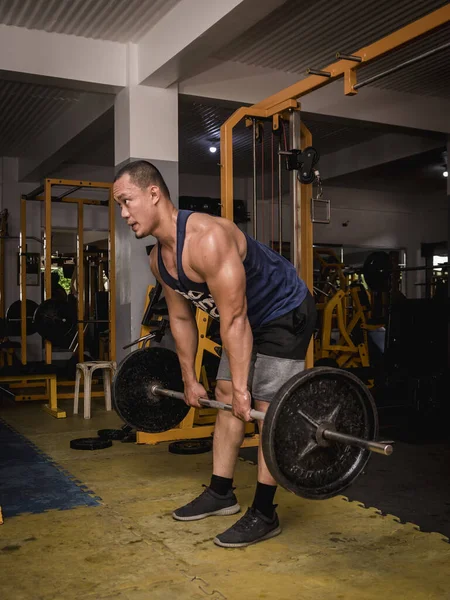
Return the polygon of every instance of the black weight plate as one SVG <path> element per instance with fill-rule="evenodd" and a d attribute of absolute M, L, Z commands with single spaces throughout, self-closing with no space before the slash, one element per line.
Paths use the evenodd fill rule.
<path fill-rule="evenodd" d="M 7 336 L 7 323 L 5 319 L 1 318 L 0 319 L 0 338 L 3 338 Z"/>
<path fill-rule="evenodd" d="M 330 367 L 317 367 L 303 372 L 293 377 L 283 386 L 269 405 L 262 434 L 264 456 L 270 472 L 280 485 L 301 497 L 313 499 L 326 499 L 339 494 L 357 478 L 368 462 L 371 452 L 361 448 L 340 443 L 331 443 L 326 447 L 316 445 L 316 428 L 309 424 L 299 413 L 299 409 L 319 423 L 333 421 L 337 431 L 373 441 L 378 434 L 378 421 L 376 407 L 368 389 L 357 377 L 347 371 Z"/>
<path fill-rule="evenodd" d="M 7 329 L 6 331 L 8 336 L 21 336 L 21 301 L 17 300 L 10 305 L 6 313 Z M 32 300 L 28 299 L 26 301 L 26 312 L 27 318 L 26 323 L 27 335 L 32 335 L 37 331 L 33 320 L 33 316 L 38 306 L 38 304 Z"/>
<path fill-rule="evenodd" d="M 137 430 L 153 433 L 166 431 L 180 424 L 189 412 L 190 407 L 181 400 L 155 395 L 151 392 L 151 388 L 155 385 L 180 392 L 184 391 L 180 366 L 176 353 L 165 348 L 151 347 L 136 350 L 123 359 L 116 372 L 112 386 L 114 403 L 117 412 L 123 420 Z"/>
<path fill-rule="evenodd" d="M 125 438 L 127 434 L 127 432 L 121 429 L 102 429 L 97 431 L 97 435 L 102 439 L 117 440 L 121 440 Z"/>
<path fill-rule="evenodd" d="M 70 441 L 70 446 L 72 449 L 83 450 L 93 450 L 104 449 L 112 446 L 112 441 L 110 440 L 103 439 L 91 437 L 86 438 L 81 438 L 75 439 Z"/>
<path fill-rule="evenodd" d="M 385 251 L 376 251 L 369 255 L 364 262 L 363 271 L 364 278 L 368 286 L 372 291 L 379 292 L 385 292 L 389 291 L 391 267 L 389 256 Z"/>
<path fill-rule="evenodd" d="M 37 307 L 34 315 L 34 319 L 36 330 L 43 338 L 60 347 L 66 347 L 71 340 L 69 339 L 75 335 L 76 331 L 76 323 L 69 303 L 50 298 Z"/>
<path fill-rule="evenodd" d="M 168 448 L 169 452 L 176 454 L 183 455 L 189 455 L 205 453 L 211 451 L 212 447 L 212 441 L 208 439 L 199 439 L 195 440 L 185 440 L 175 441 L 169 444 Z"/>

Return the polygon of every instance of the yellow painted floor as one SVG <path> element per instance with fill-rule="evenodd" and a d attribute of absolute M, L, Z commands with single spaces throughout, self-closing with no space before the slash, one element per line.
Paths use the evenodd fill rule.
<path fill-rule="evenodd" d="M 212 454 L 182 456 L 168 453 L 166 443 L 154 447 L 114 442 L 113 448 L 92 452 L 70 450 L 70 439 L 95 435 L 99 428 L 121 426 L 115 414 L 96 410 L 91 421 L 71 416 L 70 403 L 63 404 L 69 415 L 67 419 L 57 420 L 44 413 L 37 402 L 3 407 L 0 416 L 101 497 L 102 506 L 11 517 L 0 528 L 0 599 L 5 600 L 198 600 L 202 599 L 351 600 L 443 600 L 450 599 L 450 545 L 441 534 L 420 532 L 413 524 L 402 524 L 393 516 L 383 516 L 374 508 L 366 508 L 341 496 L 327 501 L 306 501 L 279 489 L 276 497 L 283 533 L 274 539 L 242 549 L 222 549 L 213 545 L 212 538 L 233 523 L 238 516 L 216 517 L 188 523 L 173 521 L 170 512 L 202 491 L 201 484 L 209 482 Z M 244 509 L 252 500 L 257 467 L 239 460 L 235 481 L 238 497 Z"/>

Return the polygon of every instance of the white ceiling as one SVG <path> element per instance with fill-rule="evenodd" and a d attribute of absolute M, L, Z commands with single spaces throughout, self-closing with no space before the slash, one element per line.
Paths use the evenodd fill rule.
<path fill-rule="evenodd" d="M 179 2 L 179 0 L 0 0 L 0 24 L 78 36 L 120 42 L 136 42 Z"/>

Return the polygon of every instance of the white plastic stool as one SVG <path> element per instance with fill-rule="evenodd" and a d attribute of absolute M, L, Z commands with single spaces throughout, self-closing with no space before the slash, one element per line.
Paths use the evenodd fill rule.
<path fill-rule="evenodd" d="M 76 374 L 74 400 L 74 414 L 78 414 L 79 394 L 81 376 L 83 373 L 84 379 L 84 419 L 91 419 L 91 388 L 93 372 L 98 369 L 103 369 L 103 374 L 105 403 L 105 407 L 107 411 L 112 411 L 111 396 L 111 380 L 117 368 L 116 361 L 91 361 L 89 362 L 77 363 L 76 368 Z"/>

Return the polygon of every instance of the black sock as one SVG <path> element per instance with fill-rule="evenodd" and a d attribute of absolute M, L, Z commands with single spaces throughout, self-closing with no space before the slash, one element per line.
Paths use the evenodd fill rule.
<path fill-rule="evenodd" d="M 272 518 L 274 514 L 274 508 L 273 501 L 277 488 L 276 484 L 275 486 L 264 484 L 258 481 L 252 507 L 258 510 L 263 514 L 269 518 Z"/>
<path fill-rule="evenodd" d="M 226 495 L 232 488 L 233 479 L 221 477 L 213 474 L 211 478 L 210 487 L 214 492 L 220 495 Z"/>

